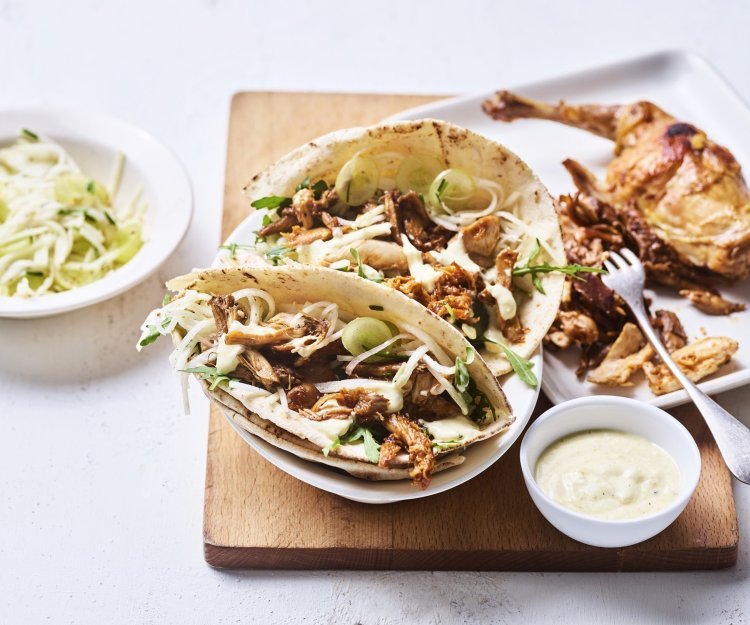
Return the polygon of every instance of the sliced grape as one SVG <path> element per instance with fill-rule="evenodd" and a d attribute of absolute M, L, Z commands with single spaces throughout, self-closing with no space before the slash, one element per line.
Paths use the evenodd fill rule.
<path fill-rule="evenodd" d="M 447 169 L 437 175 L 430 186 L 428 194 L 428 200 L 433 207 L 439 210 L 446 209 L 450 211 L 459 211 L 465 209 L 476 191 L 476 182 L 470 174 L 458 169 Z"/>
<path fill-rule="evenodd" d="M 373 197 L 378 187 L 379 177 L 379 170 L 377 164 L 370 156 L 356 155 L 343 166 L 338 175 L 335 184 L 336 191 L 340 200 L 350 206 L 358 206 L 363 204 Z"/>
<path fill-rule="evenodd" d="M 354 319 L 348 323 L 344 329 L 342 336 L 342 342 L 344 346 L 352 355 L 356 356 L 365 352 L 381 344 L 394 336 L 388 324 L 384 321 L 369 317 L 360 317 Z"/>
<path fill-rule="evenodd" d="M 413 154 L 405 157 L 399 168 L 396 178 L 396 185 L 398 189 L 405 193 L 409 191 L 414 191 L 418 193 L 427 194 L 433 181 L 444 168 L 444 166 L 439 159 L 432 155 L 428 154 Z"/>

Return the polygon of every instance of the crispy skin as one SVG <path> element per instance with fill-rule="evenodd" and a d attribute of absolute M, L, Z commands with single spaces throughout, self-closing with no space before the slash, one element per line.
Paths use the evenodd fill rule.
<path fill-rule="evenodd" d="M 738 348 L 738 343 L 731 338 L 723 337 L 706 337 L 679 349 L 672 353 L 672 357 L 681 369 L 694 383 L 714 373 L 723 365 L 727 363 Z M 658 364 L 646 363 L 643 368 L 650 388 L 654 394 L 660 395 L 677 390 L 682 387 L 664 364 Z"/>
<path fill-rule="evenodd" d="M 555 107 L 505 92 L 499 92 L 494 99 L 486 101 L 483 109 L 493 118 L 506 121 L 522 118 L 548 119 L 585 129 L 615 141 L 615 156 L 608 167 L 606 179 L 600 182 L 577 163 L 571 168 L 577 187 L 618 207 L 631 206 L 637 210 L 658 237 L 669 244 L 682 259 L 695 266 L 704 267 L 729 279 L 742 279 L 750 275 L 750 194 L 738 163 L 727 149 L 715 143 L 696 127 L 675 118 L 652 103 L 643 101 L 621 106 L 571 106 L 562 102 Z"/>
<path fill-rule="evenodd" d="M 646 343 L 640 330 L 633 323 L 626 323 L 621 333 L 602 362 L 587 378 L 589 382 L 606 385 L 623 386 L 631 386 L 630 376 L 654 356 L 654 351 L 650 344 Z"/>
<path fill-rule="evenodd" d="M 716 293 L 704 290 L 696 289 L 682 289 L 679 293 L 692 302 L 698 309 L 707 314 L 714 315 L 727 315 L 736 312 L 742 311 L 746 309 L 745 304 L 731 302 L 724 299 Z"/>
<path fill-rule="evenodd" d="M 411 466 L 410 475 L 414 484 L 424 489 L 429 485 L 435 462 L 431 441 L 419 425 L 399 412 L 386 416 L 384 426 L 408 451 Z"/>

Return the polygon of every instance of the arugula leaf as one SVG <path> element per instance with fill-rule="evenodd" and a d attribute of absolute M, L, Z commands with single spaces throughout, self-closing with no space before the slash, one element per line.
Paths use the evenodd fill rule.
<path fill-rule="evenodd" d="M 331 452 L 338 448 L 341 444 L 341 440 L 338 436 L 322 449 L 322 453 L 327 457 Z"/>
<path fill-rule="evenodd" d="M 265 227 L 271 224 L 273 221 L 269 212 L 263 215 L 262 224 L 262 226 Z"/>
<path fill-rule="evenodd" d="M 529 360 L 524 359 L 502 343 L 489 338 L 485 336 L 483 340 L 486 342 L 493 343 L 501 348 L 506 358 L 516 374 L 530 387 L 535 388 L 538 384 L 538 380 L 533 370 L 533 363 Z"/>
<path fill-rule="evenodd" d="M 292 198 L 281 196 L 267 196 L 251 202 L 251 207 L 258 209 L 271 209 L 282 208 L 291 205 L 292 201 Z"/>
<path fill-rule="evenodd" d="M 312 185 L 309 176 L 296 186 L 295 193 L 303 189 L 310 189 L 313 191 L 315 199 L 320 199 L 324 191 L 328 190 L 328 185 L 323 179 L 319 180 Z"/>
<path fill-rule="evenodd" d="M 149 325 L 148 327 L 149 333 L 139 341 L 139 346 L 144 347 L 153 343 L 161 336 L 161 333 L 158 326 L 154 325 Z M 166 328 L 171 322 L 171 318 L 165 318 L 160 325 L 162 329 Z"/>
<path fill-rule="evenodd" d="M 35 133 L 23 127 L 20 132 L 21 136 L 26 139 L 33 142 L 39 142 L 39 136 Z"/>
<path fill-rule="evenodd" d="M 216 367 L 206 366 L 198 366 L 179 371 L 200 375 L 202 379 L 212 382 L 208 390 L 213 390 L 222 382 L 227 382 L 232 379 L 226 375 L 218 373 Z"/>
<path fill-rule="evenodd" d="M 278 265 L 282 257 L 295 250 L 283 246 L 279 246 L 270 250 L 265 253 L 266 258 L 267 258 L 271 261 L 273 265 Z"/>
<path fill-rule="evenodd" d="M 355 442 L 361 439 L 363 440 L 365 454 L 370 462 L 377 463 L 379 459 L 380 445 L 375 439 L 371 431 L 367 428 L 363 426 L 357 426 L 353 423 L 351 429 L 339 439 L 340 444 L 346 444 Z M 336 448 L 334 446 L 331 450 Z"/>
<path fill-rule="evenodd" d="M 356 262 L 358 267 L 357 273 L 359 277 L 370 280 L 374 282 L 379 283 L 383 281 L 383 278 L 379 276 L 372 277 L 367 275 L 364 269 L 364 266 L 361 260 L 358 250 L 355 248 L 350 248 L 350 253 Z"/>
<path fill-rule="evenodd" d="M 554 272 L 559 272 L 570 276 L 574 279 L 582 280 L 578 273 L 594 273 L 599 274 L 607 272 L 601 268 L 585 266 L 578 264 L 559 266 L 550 265 L 547 261 L 533 266 L 532 263 L 540 253 L 541 245 L 539 239 L 536 239 L 536 245 L 525 265 L 514 267 L 512 271 L 513 276 L 519 276 L 530 275 L 534 288 L 542 294 L 546 294 L 543 287 L 540 274 L 544 274 Z"/>

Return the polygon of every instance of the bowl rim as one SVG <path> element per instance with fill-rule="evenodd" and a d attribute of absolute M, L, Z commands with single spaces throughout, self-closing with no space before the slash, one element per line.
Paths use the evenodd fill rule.
<path fill-rule="evenodd" d="M 667 518 L 680 514 L 695 492 L 701 475 L 702 462 L 698 446 L 690 432 L 674 417 L 659 407 L 631 398 L 609 395 L 599 395 L 569 400 L 551 407 L 532 422 L 523 437 L 519 452 L 519 459 L 525 484 L 530 493 L 542 498 L 550 506 L 566 516 L 587 523 L 593 523 L 614 528 L 634 525 L 663 517 Z M 677 459 L 664 448 L 659 446 L 675 463 L 681 471 L 681 479 L 691 479 L 682 485 L 679 496 L 668 506 L 648 515 L 627 519 L 605 519 L 580 513 L 564 506 L 553 499 L 538 485 L 529 464 L 528 453 L 530 442 L 543 425 L 550 420 L 565 418 L 560 416 L 572 408 L 591 405 L 600 406 L 636 407 L 673 428 L 688 451 L 691 458 L 689 467 L 693 469 L 694 476 L 685 476 Z M 628 432 L 627 423 L 624 428 L 615 425 L 612 429 Z M 563 436 L 568 436 L 584 430 L 575 429 Z M 647 435 L 642 437 L 653 442 Z"/>
<path fill-rule="evenodd" d="M 89 149 L 98 147 L 113 154 L 123 152 L 128 160 L 127 166 L 142 170 L 143 158 L 133 158 L 132 148 L 148 149 L 149 158 L 158 162 L 158 171 L 139 170 L 139 180 L 143 188 L 155 192 L 154 205 L 149 206 L 147 219 L 155 219 L 155 211 L 164 211 L 172 217 L 171 226 L 166 233 L 151 231 L 138 253 L 128 262 L 91 283 L 66 291 L 27 298 L 8 296 L 0 297 L 0 318 L 25 319 L 49 317 L 94 305 L 124 293 L 154 274 L 172 255 L 184 240 L 192 221 L 195 198 L 191 180 L 185 165 L 173 150 L 143 128 L 130 121 L 106 112 L 76 106 L 37 105 L 0 107 L 0 127 L 19 122 L 39 125 L 41 131 L 54 137 L 66 148 L 66 141 L 80 142 Z M 11 136 L 7 130 L 0 130 L 0 145 Z M 114 143 L 115 136 L 127 138 L 124 142 Z M 181 210 L 167 213 L 176 204 Z M 159 245 L 154 244 L 159 237 Z"/>

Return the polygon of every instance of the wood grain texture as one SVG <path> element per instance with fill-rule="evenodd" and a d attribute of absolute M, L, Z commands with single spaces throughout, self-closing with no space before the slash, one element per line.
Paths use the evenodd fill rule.
<path fill-rule="evenodd" d="M 536 510 L 525 489 L 518 460 L 518 444 L 485 473 L 452 491 L 416 501 L 380 506 L 355 503 L 324 492 L 295 480 L 260 457 L 233 431 L 218 410 L 212 409 L 210 418 L 204 520 L 204 541 L 206 562 L 217 567 L 273 569 L 384 569 L 629 571 L 725 568 L 734 564 L 737 555 L 738 531 L 730 476 L 707 429 L 695 409 L 686 406 L 674 412 L 697 438 L 703 461 L 703 472 L 696 494 L 681 517 L 661 535 L 631 548 L 607 550 L 584 546 L 555 531 Z M 405 108 L 436 99 L 428 96 L 274 93 L 240 93 L 232 100 L 224 202 L 224 237 L 247 215 L 248 205 L 240 191 L 249 178 L 290 149 L 335 128 L 372 123 Z M 549 407 L 548 400 L 541 398 L 535 415 Z"/>

